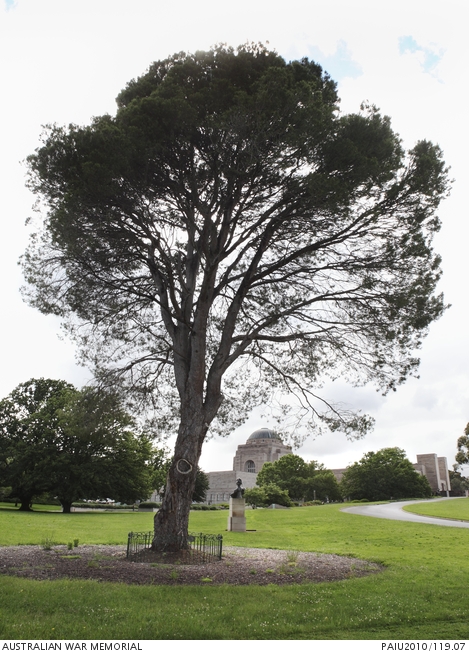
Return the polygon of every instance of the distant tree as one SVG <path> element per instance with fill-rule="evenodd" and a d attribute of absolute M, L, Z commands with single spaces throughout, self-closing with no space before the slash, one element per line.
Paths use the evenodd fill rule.
<path fill-rule="evenodd" d="M 243 423 L 252 408 L 277 394 L 281 408 L 300 405 L 306 434 L 322 425 L 359 437 L 372 427 L 372 419 L 320 400 L 312 391 L 328 375 L 340 374 L 352 383 L 373 382 L 383 392 L 394 389 L 418 368 L 415 353 L 432 322 L 444 312 L 444 301 L 434 293 L 440 276 L 440 259 L 432 250 L 432 239 L 440 224 L 434 212 L 448 190 L 447 172 L 439 147 L 423 140 L 406 153 L 386 116 L 370 105 L 351 115 L 340 112 L 336 85 L 314 61 L 289 61 L 256 43 L 236 49 L 218 46 L 207 52 L 180 53 L 156 63 L 119 93 L 117 114 L 95 117 L 89 126 L 49 127 L 40 148 L 29 159 L 29 186 L 45 211 L 43 229 L 37 229 L 23 261 L 30 303 L 43 312 L 59 315 L 80 348 L 81 355 L 109 385 L 121 384 L 136 393 L 143 392 L 161 414 L 161 429 L 178 431 L 162 508 L 155 516 L 154 548 L 165 550 L 186 548 L 189 513 L 201 450 L 209 430 Z"/>
<path fill-rule="evenodd" d="M 315 499 L 325 501 L 342 501 L 342 494 L 337 480 L 332 471 L 324 469 L 319 469 L 314 475 L 308 478 L 305 490 L 304 500 L 310 501 Z"/>
<path fill-rule="evenodd" d="M 16 387 L 9 396 L 0 401 L 0 485 L 11 486 L 11 497 L 19 499 L 21 511 L 29 511 L 34 496 L 51 490 L 51 470 L 56 452 L 56 436 L 60 433 L 59 412 L 64 409 L 75 387 L 64 381 L 39 378 L 30 380 Z"/>
<path fill-rule="evenodd" d="M 131 503 L 139 499 L 148 499 L 152 489 L 152 462 L 154 454 L 151 440 L 147 435 L 138 433 L 133 418 L 126 412 L 118 395 L 104 392 L 94 388 L 86 388 L 81 391 L 70 391 L 67 404 L 59 412 L 59 429 L 56 434 L 55 449 L 50 472 L 52 487 L 62 505 L 64 512 L 70 512 L 72 503 L 81 498 L 108 497 L 120 502 Z"/>
<path fill-rule="evenodd" d="M 198 466 L 194 491 L 192 497 L 192 502 L 205 502 L 206 498 L 206 494 L 210 486 L 209 479 L 206 473 Z"/>
<path fill-rule="evenodd" d="M 342 495 L 351 499 L 366 499 L 374 501 L 413 497 L 430 497 L 432 492 L 427 479 L 416 471 L 410 461 L 406 458 L 404 450 L 396 448 L 385 448 L 376 452 L 368 452 L 359 462 L 347 467 L 340 484 Z"/>
<path fill-rule="evenodd" d="M 258 473 L 256 482 L 257 486 L 262 487 L 268 484 L 274 484 L 282 489 L 287 491 L 291 499 L 298 500 L 302 499 L 305 494 L 307 480 L 310 475 L 310 467 L 299 455 L 288 454 L 273 462 L 266 462 Z"/>
<path fill-rule="evenodd" d="M 261 487 L 246 488 L 244 495 L 244 500 L 254 509 L 260 506 L 264 506 L 267 502 L 267 496 L 265 490 Z"/>
<path fill-rule="evenodd" d="M 277 504 L 288 507 L 292 506 L 292 502 L 287 491 L 281 488 L 277 485 L 273 483 L 267 483 L 261 487 L 263 492 L 265 496 L 265 504 L 268 505 L 273 504 Z"/>
<path fill-rule="evenodd" d="M 152 489 L 156 491 L 161 497 L 164 493 L 164 489 L 169 468 L 171 464 L 171 457 L 169 451 L 165 448 L 155 448 L 154 455 L 152 462 Z"/>
<path fill-rule="evenodd" d="M 90 388 L 79 391 L 64 381 L 33 379 L 16 388 L 9 396 L 0 402 L 0 478 L 11 486 L 11 495 L 21 501 L 20 510 L 28 510 L 34 496 L 44 492 L 53 492 L 58 498 L 65 513 L 70 512 L 72 503 L 79 499 L 102 497 L 110 497 L 118 501 L 130 501 L 147 498 L 151 491 L 152 471 L 150 465 L 153 454 L 152 442 L 147 436 L 134 434 L 134 422 L 123 408 L 117 396 Z"/>
<path fill-rule="evenodd" d="M 11 487 L 4 487 L 0 486 L 0 502 L 11 499 Z"/>
<path fill-rule="evenodd" d="M 258 474 L 256 482 L 257 486 L 262 487 L 267 484 L 272 483 L 287 491 L 291 499 L 297 501 L 319 499 L 340 500 L 341 496 L 337 482 L 332 472 L 326 470 L 323 465 L 316 461 L 306 462 L 299 455 L 288 454 L 273 462 L 266 462 Z"/>
<path fill-rule="evenodd" d="M 458 464 L 469 464 L 469 422 L 464 429 L 464 435 L 458 438 L 457 445 L 457 449 L 456 460 Z"/>
<path fill-rule="evenodd" d="M 457 465 L 453 465 L 453 470 L 449 470 L 449 474 L 452 493 L 457 496 L 464 496 L 469 488 L 469 477 L 463 476 Z"/>

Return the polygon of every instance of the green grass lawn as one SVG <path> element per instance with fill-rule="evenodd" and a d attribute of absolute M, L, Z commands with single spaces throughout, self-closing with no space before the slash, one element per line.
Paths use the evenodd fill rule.
<path fill-rule="evenodd" d="M 210 586 L 196 587 L 135 586 L 74 580 L 36 582 L 10 577 L 0 577 L 0 639 L 80 639 L 84 638 L 109 639 L 469 639 L 466 601 L 469 578 L 467 555 L 469 543 L 469 530 L 368 518 L 340 512 L 340 505 L 324 505 L 282 511 L 256 510 L 247 512 L 248 533 L 225 533 L 227 512 L 192 512 L 190 529 L 210 533 L 223 533 L 225 544 L 345 554 L 383 563 L 387 569 L 381 574 L 331 583 L 257 587 Z M 81 543 L 124 543 L 128 531 L 151 530 L 152 513 L 98 514 L 23 513 L 0 509 L 0 544 L 37 543 L 53 533 L 56 541 L 65 542 L 78 538 Z"/>
<path fill-rule="evenodd" d="M 469 521 L 469 498 L 464 497 L 446 500 L 439 502 L 427 502 L 409 505 L 403 509 L 409 512 L 429 516 L 460 520 Z"/>

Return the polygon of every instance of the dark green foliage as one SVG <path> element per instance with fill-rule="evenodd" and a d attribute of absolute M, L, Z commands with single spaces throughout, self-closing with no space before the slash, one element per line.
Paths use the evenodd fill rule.
<path fill-rule="evenodd" d="M 457 466 L 455 465 L 454 470 L 450 470 L 449 473 L 451 488 L 451 495 L 460 496 L 464 496 L 469 488 L 469 478 L 461 474 L 461 472 L 457 470 Z"/>
<path fill-rule="evenodd" d="M 469 464 L 469 422 L 464 429 L 464 435 L 460 437 L 457 442 L 457 449 L 456 460 L 458 464 Z"/>
<path fill-rule="evenodd" d="M 26 511 L 30 509 L 33 497 L 51 490 L 51 467 L 54 457 L 56 436 L 59 431 L 59 412 L 66 406 L 70 392 L 74 391 L 73 386 L 64 381 L 40 378 L 31 380 L 16 387 L 9 396 L 0 401 L 0 484 L 11 487 L 10 495 L 20 501 L 20 510 Z"/>
<path fill-rule="evenodd" d="M 219 46 L 207 52 L 181 53 L 153 64 L 143 76 L 130 82 L 117 98 L 117 115 L 96 117 L 89 126 L 49 127 L 42 146 L 29 159 L 31 188 L 49 207 L 42 236 L 34 241 L 23 260 L 30 302 L 44 312 L 78 317 L 83 327 L 72 331 L 86 357 L 104 372 L 108 365 L 131 374 L 133 390 L 153 392 L 157 378 L 170 379 L 170 386 L 158 385 L 159 394 L 176 385 L 182 404 L 194 364 L 193 334 L 204 335 L 197 352 L 207 372 L 205 424 L 210 425 L 221 403 L 221 379 L 239 357 L 252 357 L 266 384 L 298 385 L 304 394 L 321 371 L 345 368 L 350 379 L 375 380 L 384 391 L 403 381 L 418 365 L 411 352 L 419 344 L 429 324 L 443 312 L 442 298 L 433 295 L 439 276 L 439 259 L 431 250 L 432 235 L 440 224 L 433 213 L 449 186 L 439 147 L 422 141 L 406 154 L 389 121 L 373 106 L 363 106 L 360 114 L 340 115 L 336 86 L 316 63 L 304 59 L 288 63 L 259 45 L 232 49 Z M 313 419 L 324 418 L 331 428 L 361 434 L 370 427 L 370 420 L 327 409 Z M 264 388 L 238 384 L 242 410 L 261 398 Z M 158 404 L 179 415 L 173 399 Z M 227 408 L 218 418 L 235 420 Z M 236 394 L 225 394 L 224 404 L 234 400 Z"/>
<path fill-rule="evenodd" d="M 0 403 L 0 482 L 11 485 L 11 496 L 19 498 L 22 510 L 27 510 L 34 496 L 45 492 L 52 493 L 58 498 L 65 512 L 69 512 L 73 501 L 85 498 L 108 497 L 121 502 L 129 502 L 148 497 L 152 489 L 150 463 L 153 451 L 149 437 L 133 433 L 133 420 L 122 408 L 119 397 L 90 388 L 79 391 L 64 381 L 33 379 L 17 388 Z"/>
<path fill-rule="evenodd" d="M 206 498 L 206 494 L 210 486 L 208 477 L 205 472 L 198 467 L 197 472 L 195 486 L 194 491 L 192 497 L 192 502 L 204 502 Z"/>
<path fill-rule="evenodd" d="M 244 498 L 246 503 L 252 505 L 250 506 L 254 509 L 260 506 L 264 506 L 267 502 L 266 493 L 262 487 L 254 487 L 245 489 Z"/>
<path fill-rule="evenodd" d="M 304 498 L 308 501 L 316 499 L 324 501 L 342 501 L 342 494 L 337 480 L 332 471 L 324 469 L 320 469 L 311 477 L 307 481 Z"/>
<path fill-rule="evenodd" d="M 300 456 L 289 454 L 274 462 L 266 462 L 258 474 L 256 482 L 259 487 L 263 487 L 269 484 L 274 484 L 288 492 L 289 496 L 292 500 L 304 499 L 307 479 L 317 463 L 307 464 Z"/>
<path fill-rule="evenodd" d="M 364 500 L 373 501 L 420 497 L 431 497 L 432 492 L 426 477 L 417 473 L 412 464 L 406 457 L 404 450 L 397 448 L 385 448 L 376 452 L 369 452 L 358 462 L 348 467 L 344 474 L 340 485 L 343 496 L 355 500 Z"/>
<path fill-rule="evenodd" d="M 130 504 L 139 499 L 146 499 L 152 491 L 150 464 L 153 456 L 151 440 L 145 434 L 136 434 L 133 419 L 123 408 L 119 397 L 115 394 L 105 393 L 90 388 L 74 392 L 59 417 L 61 432 L 56 441 L 57 455 L 54 459 L 51 472 L 53 486 L 65 511 L 77 499 L 94 497 L 111 498 L 116 501 Z"/>
<path fill-rule="evenodd" d="M 340 500 L 341 496 L 337 482 L 332 472 L 325 469 L 323 465 L 315 461 L 307 463 L 298 455 L 289 454 L 272 463 L 267 461 L 258 474 L 256 483 L 261 488 L 270 483 L 275 484 L 287 492 L 292 500 L 311 500 L 316 499 L 325 501 L 327 499 L 331 501 Z"/>
<path fill-rule="evenodd" d="M 287 491 L 276 484 L 272 483 L 267 483 L 262 486 L 262 490 L 264 494 L 265 498 L 265 505 L 277 504 L 288 507 L 294 506 L 292 502 Z"/>

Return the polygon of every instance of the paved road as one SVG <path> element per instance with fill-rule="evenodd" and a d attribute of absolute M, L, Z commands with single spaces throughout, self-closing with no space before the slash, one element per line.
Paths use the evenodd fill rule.
<path fill-rule="evenodd" d="M 422 502 L 422 500 L 395 502 L 389 504 L 375 505 L 359 505 L 343 509 L 344 512 L 352 513 L 370 517 L 424 523 L 433 524 L 442 526 L 464 528 L 469 528 L 469 521 L 462 521 L 424 516 L 414 514 L 404 511 L 402 507 Z M 431 502 L 439 502 L 448 500 L 457 498 L 439 498 L 435 500 L 427 500 Z"/>

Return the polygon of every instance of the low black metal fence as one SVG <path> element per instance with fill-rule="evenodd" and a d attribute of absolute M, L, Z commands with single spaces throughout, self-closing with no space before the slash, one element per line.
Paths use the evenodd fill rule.
<path fill-rule="evenodd" d="M 190 533 L 188 539 L 191 552 L 198 554 L 198 558 L 205 562 L 209 562 L 215 559 L 221 560 L 222 554 L 223 536 L 219 534 L 217 535 L 200 533 L 196 534 Z"/>
<path fill-rule="evenodd" d="M 222 551 L 223 539 L 222 535 L 218 535 L 198 533 L 189 533 L 188 538 L 189 549 L 179 554 L 187 563 L 208 563 L 216 559 L 221 560 L 222 556 Z M 154 532 L 130 532 L 128 535 L 127 550 L 127 558 L 136 561 L 150 560 L 152 552 L 151 547 L 154 535 Z M 155 557 L 162 553 L 154 552 Z"/>
<path fill-rule="evenodd" d="M 153 538 L 153 532 L 131 532 L 128 534 L 127 549 L 127 559 L 139 560 L 139 555 L 142 556 L 144 552 L 150 549 Z"/>

